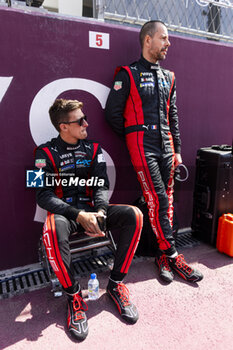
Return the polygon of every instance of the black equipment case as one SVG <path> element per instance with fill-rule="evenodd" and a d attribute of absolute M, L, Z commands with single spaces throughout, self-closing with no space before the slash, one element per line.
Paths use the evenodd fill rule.
<path fill-rule="evenodd" d="M 232 147 L 227 145 L 220 146 L 214 146 L 206 148 L 201 148 L 197 151 L 195 185 L 194 189 L 193 212 L 192 223 L 193 235 L 206 242 L 215 246 L 216 242 L 218 222 L 219 217 L 224 213 L 233 213 L 233 160 Z"/>

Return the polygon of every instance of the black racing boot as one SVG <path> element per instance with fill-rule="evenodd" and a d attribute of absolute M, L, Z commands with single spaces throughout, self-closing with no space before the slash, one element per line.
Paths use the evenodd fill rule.
<path fill-rule="evenodd" d="M 166 254 L 162 254 L 159 258 L 159 256 L 155 258 L 155 263 L 159 268 L 159 274 L 160 278 L 169 283 L 170 283 L 173 281 L 174 275 L 171 268 L 169 264 L 168 258 L 167 258 Z"/>
<path fill-rule="evenodd" d="M 87 319 L 86 315 L 84 311 L 87 311 L 88 307 L 87 305 L 82 298 L 82 294 L 80 290 L 79 292 L 78 292 L 74 294 L 70 294 L 66 293 L 67 295 L 68 303 L 67 324 L 68 329 L 71 335 L 77 339 L 78 340 L 83 340 L 87 337 L 88 333 L 88 326 Z"/>
<path fill-rule="evenodd" d="M 119 311 L 122 318 L 128 322 L 128 323 L 133 324 L 137 322 L 139 316 L 138 313 L 136 306 L 130 302 L 129 297 L 129 292 L 126 286 L 121 282 L 116 282 L 110 279 L 107 288 L 107 292 L 108 294 L 115 303 Z"/>
<path fill-rule="evenodd" d="M 179 254 L 179 255 L 173 258 L 168 258 L 170 265 L 174 271 L 178 273 L 181 277 L 190 282 L 197 282 L 202 280 L 203 278 L 203 274 L 197 270 L 190 267 L 185 260 L 183 254 Z"/>

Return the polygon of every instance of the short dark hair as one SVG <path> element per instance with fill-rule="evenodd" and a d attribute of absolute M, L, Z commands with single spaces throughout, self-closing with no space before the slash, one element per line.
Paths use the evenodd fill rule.
<path fill-rule="evenodd" d="M 157 30 L 157 24 L 160 23 L 164 25 L 166 27 L 165 23 L 163 21 L 159 20 L 152 20 L 147 22 L 145 22 L 140 31 L 139 37 L 141 48 L 143 48 L 143 46 L 146 35 L 150 35 L 148 36 L 153 37 L 155 33 Z"/>
<path fill-rule="evenodd" d="M 56 99 L 51 107 L 50 106 L 49 112 L 50 118 L 52 123 L 58 132 L 60 132 L 60 123 L 63 121 L 69 121 L 69 118 L 68 113 L 72 111 L 77 109 L 81 109 L 83 107 L 83 103 L 77 100 L 76 100 Z"/>

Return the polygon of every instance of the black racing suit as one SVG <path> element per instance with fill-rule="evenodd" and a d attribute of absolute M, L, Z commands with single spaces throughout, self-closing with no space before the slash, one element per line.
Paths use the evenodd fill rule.
<path fill-rule="evenodd" d="M 142 224 L 142 213 L 134 207 L 117 205 L 109 205 L 108 198 L 108 193 L 109 183 L 106 170 L 106 164 L 102 150 L 99 144 L 91 141 L 81 140 L 75 145 L 71 145 L 65 142 L 59 136 L 44 144 L 38 147 L 35 153 L 35 166 L 42 169 L 45 173 L 43 187 L 37 189 L 36 197 L 38 205 L 48 211 L 47 218 L 43 230 L 43 240 L 45 245 L 48 258 L 52 267 L 64 289 L 70 291 L 75 285 L 74 273 L 71 258 L 69 243 L 69 237 L 72 233 L 84 231 L 81 225 L 76 222 L 77 216 L 81 210 L 91 212 L 101 210 L 107 215 L 107 229 L 120 228 L 120 232 L 115 259 L 113 271 L 122 277 L 127 273 L 139 240 Z"/>
<path fill-rule="evenodd" d="M 160 250 L 166 251 L 168 255 L 176 252 L 174 239 L 172 234 L 173 216 L 173 189 L 174 167 L 174 153 L 180 153 L 180 138 L 176 102 L 176 90 L 174 73 L 161 68 L 158 64 L 153 64 L 141 57 L 138 61 L 128 66 L 118 67 L 115 74 L 115 79 L 106 104 L 106 118 L 114 130 L 119 134 L 125 135 L 127 145 L 131 158 L 131 160 L 142 188 L 145 199 L 147 203 L 152 230 L 156 235 Z"/>

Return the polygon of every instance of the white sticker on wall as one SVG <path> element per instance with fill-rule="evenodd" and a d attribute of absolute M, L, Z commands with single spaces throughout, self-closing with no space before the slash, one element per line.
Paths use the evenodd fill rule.
<path fill-rule="evenodd" d="M 89 47 L 104 49 L 109 49 L 109 33 L 105 33 L 99 32 L 89 31 Z"/>

